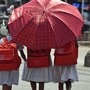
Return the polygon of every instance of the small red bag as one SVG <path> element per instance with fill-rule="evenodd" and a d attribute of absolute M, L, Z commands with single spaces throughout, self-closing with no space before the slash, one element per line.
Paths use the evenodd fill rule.
<path fill-rule="evenodd" d="M 19 66 L 20 68 L 21 61 L 19 56 L 15 55 L 15 57 L 13 59 L 9 60 L 4 60 L 0 61 L 0 71 L 4 71 L 13 70 L 18 70 Z"/>
<path fill-rule="evenodd" d="M 36 50 L 33 51 L 29 49 L 28 50 L 28 57 L 27 64 L 28 68 L 35 68 L 48 67 L 50 66 L 50 56 L 49 53 L 50 55 L 50 50 L 44 50 L 34 51 Z"/>
<path fill-rule="evenodd" d="M 18 56 L 17 45 L 14 43 L 9 43 L 4 37 L 4 42 L 0 44 L 0 71 L 14 70 L 17 70 L 19 68 L 21 61 L 20 57 Z M 5 40 L 6 40 L 6 41 L 5 42 Z"/>
<path fill-rule="evenodd" d="M 69 65 L 77 64 L 78 51 L 78 47 L 74 47 L 76 46 L 74 45 L 73 44 L 71 48 L 69 48 L 71 46 L 67 45 L 66 44 L 65 48 L 67 51 L 64 51 L 67 53 L 63 54 L 65 53 L 61 54 L 55 54 L 55 56 L 54 65 L 58 66 L 62 66 Z M 67 50 L 66 47 L 68 47 L 68 48 Z M 72 50 L 70 50 L 70 49 L 71 49 Z M 68 51 L 68 50 L 69 50 L 69 51 Z"/>
<path fill-rule="evenodd" d="M 3 49 L 1 50 L 0 48 L 0 60 L 11 60 L 14 56 L 14 49 Z"/>
<path fill-rule="evenodd" d="M 32 56 L 28 58 L 27 64 L 28 68 L 36 68 L 45 67 L 49 67 L 50 65 L 50 61 L 48 56 L 33 57 Z"/>

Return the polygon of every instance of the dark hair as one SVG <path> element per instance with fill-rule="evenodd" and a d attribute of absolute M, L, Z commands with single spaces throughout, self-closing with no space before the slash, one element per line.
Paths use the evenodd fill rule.
<path fill-rule="evenodd" d="M 14 1 L 13 5 L 14 3 L 14 8 L 16 8 L 20 6 L 20 1 Z"/>

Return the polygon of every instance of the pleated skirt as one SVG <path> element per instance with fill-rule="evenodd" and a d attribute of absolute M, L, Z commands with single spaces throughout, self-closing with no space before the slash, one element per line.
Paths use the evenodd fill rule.
<path fill-rule="evenodd" d="M 11 71 L 0 71 L 0 85 L 8 84 L 6 85 L 10 86 L 13 85 L 11 84 L 18 85 L 19 79 L 19 70 L 13 70 Z"/>
<path fill-rule="evenodd" d="M 63 83 L 69 79 L 72 81 L 70 82 L 79 81 L 76 67 L 75 65 L 70 65 L 72 66 L 54 66 L 53 69 L 53 82 L 58 83 L 59 82 Z"/>
<path fill-rule="evenodd" d="M 27 62 L 26 64 L 25 62 L 22 76 L 22 80 L 27 81 L 41 82 L 52 82 L 53 78 L 52 80 L 52 66 L 43 68 L 27 68 Z"/>

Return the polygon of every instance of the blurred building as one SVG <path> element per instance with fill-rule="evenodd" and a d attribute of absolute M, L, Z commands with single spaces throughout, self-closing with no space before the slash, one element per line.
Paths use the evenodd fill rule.
<path fill-rule="evenodd" d="M 14 3 L 16 1 L 16 2 L 20 2 L 21 5 L 21 0 L 9 0 L 5 0 L 7 7 L 8 7 Z"/>
<path fill-rule="evenodd" d="M 6 0 L 5 1 L 7 5 L 7 7 L 8 7 L 14 3 L 16 1 L 16 2 L 20 2 L 21 5 L 26 3 L 27 2 L 31 0 Z"/>

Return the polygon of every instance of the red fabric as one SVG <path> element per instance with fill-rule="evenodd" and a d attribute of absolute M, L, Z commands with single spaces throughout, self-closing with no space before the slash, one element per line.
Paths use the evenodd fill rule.
<path fill-rule="evenodd" d="M 49 56 L 36 57 L 32 57 L 32 56 L 28 58 L 27 64 L 28 68 L 35 68 L 48 67 L 50 66 L 50 63 Z"/>
<path fill-rule="evenodd" d="M 77 47 L 74 45 L 70 46 L 69 44 L 67 45 L 66 45 L 63 53 L 61 54 L 56 53 L 55 56 L 54 64 L 57 66 L 59 66 L 72 65 L 77 64 L 78 52 L 78 47 Z M 63 46 L 63 48 L 64 48 L 64 47 Z M 66 48 L 67 48 L 67 49 L 66 50 Z"/>
<path fill-rule="evenodd" d="M 12 36 L 13 40 L 14 41 L 18 43 L 23 44 L 28 47 L 32 49 L 38 50 L 40 49 L 57 48 L 58 48 L 73 40 L 77 38 L 81 32 L 82 27 L 84 23 L 83 20 L 83 19 L 77 8 L 71 5 L 59 0 L 38 0 L 31 0 L 31 1 L 26 4 L 25 4 L 18 8 L 13 11 L 8 24 L 11 36 Z"/>
<path fill-rule="evenodd" d="M 45 67 L 49 67 L 50 65 L 50 50 L 32 50 L 28 49 L 28 57 L 27 64 L 28 68 L 36 68 Z"/>
<path fill-rule="evenodd" d="M 9 60 L 3 60 L 1 61 L 0 59 L 0 71 L 5 71 L 12 70 L 16 70 L 20 67 L 21 61 L 20 57 L 16 55 L 15 55 L 13 59 Z"/>
<path fill-rule="evenodd" d="M 14 70 L 17 70 L 19 68 L 21 61 L 20 57 L 18 56 L 17 45 L 15 43 L 11 43 L 4 39 L 6 38 L 3 38 L 3 40 L 3 41 L 0 45 L 0 71 Z"/>
<path fill-rule="evenodd" d="M 13 49 L 5 50 L 7 49 L 2 50 L 4 49 L 0 50 L 0 60 L 9 60 L 13 58 L 14 56 L 14 50 Z"/>
<path fill-rule="evenodd" d="M 0 44 L 0 60 L 11 60 L 14 56 L 15 53 L 17 53 L 17 45 L 14 43 L 12 43 L 8 42 L 8 41 L 5 37 L 1 39 L 4 41 Z"/>
<path fill-rule="evenodd" d="M 14 70 L 18 70 L 18 69 L 20 65 L 18 62 L 18 64 L 16 63 L 8 63 L 10 64 L 6 63 L 2 63 L 4 64 L 0 64 L 0 71 L 7 71 Z"/>

